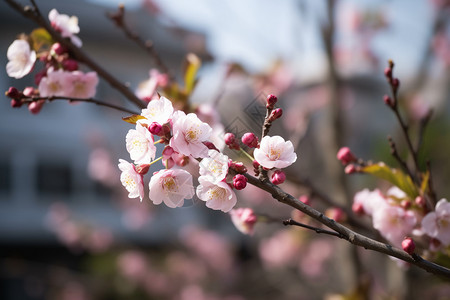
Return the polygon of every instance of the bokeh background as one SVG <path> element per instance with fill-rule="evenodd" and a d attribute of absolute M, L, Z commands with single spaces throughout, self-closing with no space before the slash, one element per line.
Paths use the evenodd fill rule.
<path fill-rule="evenodd" d="M 118 158 L 129 158 L 125 148 L 125 136 L 131 126 L 120 119 L 126 114 L 87 104 L 71 105 L 62 101 L 46 105 L 39 115 L 31 115 L 26 108 L 12 109 L 6 96 L 0 104 L 0 299 L 234 299 L 427 299 L 449 299 L 450 286 L 423 271 L 400 265 L 382 255 L 355 248 L 340 240 L 293 228 L 285 228 L 280 222 L 295 213 L 279 204 L 263 192 L 251 187 L 240 192 L 238 206 L 251 207 L 269 220 L 257 224 L 253 237 L 243 235 L 234 228 L 228 215 L 205 208 L 203 203 L 195 199 L 181 208 L 156 207 L 148 200 L 129 199 L 119 180 Z M 264 99 L 267 94 L 277 94 L 285 114 L 271 131 L 293 141 L 299 160 L 287 170 L 290 180 L 282 186 L 295 196 L 310 196 L 310 190 L 297 184 L 299 178 L 308 180 L 342 205 L 350 206 L 354 193 L 364 187 L 387 189 L 384 184 L 366 176 L 346 176 L 335 157 L 338 147 L 349 146 L 360 157 L 395 165 L 386 138 L 389 134 L 396 140 L 401 152 L 406 154 L 406 148 L 398 125 L 381 98 L 390 91 L 383 74 L 388 58 L 395 61 L 395 76 L 399 77 L 402 112 L 410 122 L 412 135 L 417 138 L 420 120 L 432 109 L 432 120 L 426 129 L 420 154 L 422 165 L 431 157 L 434 183 L 439 197 L 448 197 L 450 170 L 448 157 L 449 135 L 450 2 L 445 0 L 394 1 L 294 0 L 278 1 L 135 0 L 125 1 L 126 21 L 143 38 L 152 40 L 158 53 L 181 83 L 183 62 L 187 53 L 195 53 L 202 61 L 198 84 L 190 101 L 207 116 L 224 124 L 217 137 L 228 131 L 241 133 L 260 130 Z M 47 1 L 37 1 L 44 14 L 54 7 L 61 13 L 78 16 L 84 50 L 101 65 L 135 90 L 155 66 L 151 58 L 129 40 L 106 18 L 105 13 L 115 11 L 119 1 L 107 0 Z M 36 26 L 1 1 L 0 10 L 0 64 L 6 66 L 6 50 L 19 33 L 30 33 Z M 106 83 L 100 82 L 96 98 L 135 109 Z M 20 89 L 33 84 L 33 75 L 17 81 L 9 77 L 4 69 L 0 73 L 0 91 L 14 85 Z M 330 207 L 311 196 L 311 205 L 323 211 Z M 229 150 L 230 157 L 245 160 Z"/>

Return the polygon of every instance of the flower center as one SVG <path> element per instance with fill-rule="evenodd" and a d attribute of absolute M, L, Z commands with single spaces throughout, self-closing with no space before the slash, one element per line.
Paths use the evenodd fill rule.
<path fill-rule="evenodd" d="M 198 140 L 198 136 L 199 136 L 201 132 L 198 128 L 199 127 L 190 127 L 185 133 L 185 140 L 188 142 L 196 142 Z"/>
<path fill-rule="evenodd" d="M 130 174 L 126 173 L 124 173 L 121 179 L 123 184 L 129 192 L 130 192 L 136 189 L 137 184 L 136 182 Z"/>
<path fill-rule="evenodd" d="M 208 200 L 219 199 L 223 200 L 226 196 L 226 191 L 225 189 L 218 186 L 216 186 L 212 188 L 207 192 Z"/>
<path fill-rule="evenodd" d="M 175 180 L 173 177 L 169 176 L 162 179 L 162 185 L 164 190 L 168 193 L 170 192 L 171 193 L 179 191 Z"/>
<path fill-rule="evenodd" d="M 269 152 L 269 159 L 272 160 L 278 160 L 280 157 L 282 153 L 282 150 L 278 148 L 274 147 L 270 147 Z"/>

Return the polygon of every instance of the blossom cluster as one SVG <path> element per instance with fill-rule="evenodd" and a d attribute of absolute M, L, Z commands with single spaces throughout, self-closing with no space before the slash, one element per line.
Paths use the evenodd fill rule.
<path fill-rule="evenodd" d="M 19 107 L 23 104 L 21 100 L 23 98 L 41 97 L 41 98 L 57 96 L 71 98 L 92 98 L 96 92 L 96 87 L 99 81 L 96 71 L 85 73 L 79 69 L 78 62 L 72 56 L 69 50 L 61 44 L 53 41 L 49 35 L 47 40 L 41 38 L 33 38 L 36 36 L 47 36 L 47 32 L 41 28 L 36 30 L 26 39 L 17 39 L 10 45 L 7 52 L 8 62 L 6 68 L 8 76 L 19 79 L 32 72 L 38 60 L 44 64 L 44 68 L 35 74 L 35 84 L 39 87 L 28 87 L 21 92 L 14 88 L 10 89 L 7 94 L 12 100 L 12 107 Z M 78 19 L 74 16 L 70 17 L 64 14 L 59 14 L 55 8 L 49 12 L 49 18 L 51 26 L 65 38 L 69 38 L 74 45 L 81 48 L 82 42 L 76 34 L 79 33 Z M 38 113 L 45 101 L 43 100 L 31 101 L 28 106 L 32 113 Z"/>
<path fill-rule="evenodd" d="M 400 247 L 405 238 L 414 236 L 418 238 L 423 237 L 429 237 L 430 250 L 435 251 L 445 248 L 450 245 L 450 203 L 445 199 L 441 199 L 436 205 L 434 211 L 428 212 L 423 197 L 419 196 L 415 199 L 411 199 L 401 190 L 397 187 L 392 187 L 384 195 L 380 190 L 376 189 L 372 191 L 365 189 L 355 194 L 353 205 L 353 211 L 360 214 L 372 217 L 373 227 L 378 230 L 383 237 L 394 245 Z"/>
<path fill-rule="evenodd" d="M 144 175 L 148 173 L 150 166 L 161 160 L 164 168 L 153 173 L 148 184 L 150 200 L 157 205 L 163 203 L 171 208 L 183 206 L 185 200 L 196 196 L 207 204 L 208 208 L 229 213 L 238 201 L 234 190 L 240 190 L 245 188 L 248 180 L 245 175 L 247 169 L 242 162 L 233 162 L 227 155 L 223 154 L 215 144 L 211 142 L 213 129 L 208 123 L 202 121 L 197 114 L 174 109 L 171 101 L 165 97 L 154 97 L 149 102 L 146 108 L 142 109 L 141 114 L 128 118 L 129 122 L 135 124 L 135 129 L 130 129 L 126 136 L 126 148 L 133 163 L 120 159 L 119 168 L 122 172 L 120 179 L 123 185 L 127 190 L 130 198 L 138 198 L 142 201 L 145 196 Z M 254 134 L 246 134 L 242 139 L 243 144 L 254 146 L 254 164 L 261 165 L 266 171 L 275 168 L 284 168 L 295 162 L 297 157 L 294 151 L 292 143 L 278 136 L 265 136 L 260 143 Z M 183 167 L 198 164 L 198 185 L 195 189 L 192 168 L 187 169 Z M 230 145 L 230 139 L 234 139 L 234 149 L 242 150 L 234 135 L 229 133 L 225 135 L 225 143 Z M 164 144 L 161 157 L 156 158 L 157 144 Z M 279 175 L 280 170 L 276 170 L 274 174 L 278 181 L 285 175 Z M 252 218 L 251 223 L 256 222 L 256 217 Z"/>

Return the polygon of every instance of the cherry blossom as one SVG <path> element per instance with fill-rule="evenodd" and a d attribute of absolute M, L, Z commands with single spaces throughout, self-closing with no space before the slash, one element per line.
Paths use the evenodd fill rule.
<path fill-rule="evenodd" d="M 215 184 L 225 179 L 228 172 L 228 156 L 222 154 L 214 150 L 208 150 L 208 156 L 201 161 L 199 165 L 200 169 L 199 172 L 202 177 L 207 180 Z"/>
<path fill-rule="evenodd" d="M 260 148 L 254 149 L 254 156 L 256 161 L 262 166 L 269 169 L 274 168 L 284 168 L 290 165 L 296 161 L 297 157 L 294 151 L 293 143 L 289 141 L 286 142 L 282 137 L 278 136 L 265 136 L 260 143 Z"/>
<path fill-rule="evenodd" d="M 143 100 L 148 100 L 152 99 L 152 98 L 155 93 L 158 86 L 162 86 L 163 87 L 167 86 L 169 79 L 168 75 L 167 74 L 161 73 L 156 69 L 150 69 L 149 74 L 150 78 L 147 80 L 139 84 L 138 88 L 136 91 L 136 96 Z"/>
<path fill-rule="evenodd" d="M 370 191 L 369 189 L 365 189 L 355 194 L 354 199 L 353 207 L 361 206 L 365 214 L 371 216 L 377 208 L 381 207 L 381 206 L 386 204 L 386 200 L 382 194 L 378 189 L 373 190 L 375 191 Z"/>
<path fill-rule="evenodd" d="M 69 97 L 78 98 L 91 98 L 95 96 L 96 92 L 96 87 L 99 81 L 98 77 L 96 72 L 92 72 L 84 73 L 80 71 L 72 71 L 65 77 L 67 89 L 65 95 L 65 96 Z"/>
<path fill-rule="evenodd" d="M 208 140 L 211 134 L 212 130 L 208 124 L 203 122 L 193 113 L 186 115 L 183 111 L 178 111 L 173 114 L 173 136 L 170 142 L 170 146 L 176 151 L 187 156 L 191 155 L 195 158 L 205 158 L 208 154 L 208 148 L 202 143 Z"/>
<path fill-rule="evenodd" d="M 159 98 L 151 100 L 148 104 L 146 109 L 143 109 L 141 115 L 147 119 L 148 124 L 155 122 L 161 125 L 167 123 L 172 116 L 174 110 L 171 101 L 164 97 Z"/>
<path fill-rule="evenodd" d="M 441 199 L 436 205 L 434 212 L 430 212 L 423 218 L 422 223 L 422 230 L 429 236 L 437 239 L 446 245 L 450 245 L 450 203 L 445 199 Z"/>
<path fill-rule="evenodd" d="M 202 176 L 199 179 L 200 186 L 198 186 L 196 191 L 198 197 L 202 200 L 206 202 L 206 207 L 216 210 L 220 210 L 224 212 L 229 212 L 235 205 L 237 201 L 236 195 L 231 188 L 226 182 L 222 181 L 217 184 L 213 184 Z"/>
<path fill-rule="evenodd" d="M 152 135 L 142 124 L 136 123 L 136 129 L 130 129 L 126 136 L 126 146 L 127 150 L 130 154 L 131 159 L 137 164 L 148 164 L 155 159 L 156 148 L 154 144 L 154 140 Z"/>
<path fill-rule="evenodd" d="M 195 193 L 194 191 L 192 175 L 186 171 L 181 169 L 172 169 L 168 170 L 162 170 L 154 174 L 151 179 L 149 184 L 150 192 L 149 196 L 155 205 L 159 205 L 163 202 L 169 207 L 173 208 L 182 206 L 184 203 L 184 199 L 189 199 L 193 197 Z"/>
<path fill-rule="evenodd" d="M 9 47 L 7 51 L 7 57 L 9 61 L 6 66 L 6 69 L 8 76 L 18 79 L 23 77 L 29 73 L 32 69 L 35 63 L 36 59 L 36 52 L 30 49 L 30 45 L 27 41 L 18 39 L 14 41 Z"/>
<path fill-rule="evenodd" d="M 64 96 L 68 94 L 68 91 L 72 88 L 68 84 L 67 76 L 70 74 L 61 70 L 53 71 L 55 70 L 49 70 L 48 75 L 42 78 L 39 84 L 39 92 L 42 97 L 57 96 Z"/>
<path fill-rule="evenodd" d="M 410 211 L 405 210 L 401 207 L 389 205 L 387 203 L 378 207 L 377 207 L 373 214 L 373 227 L 379 231 L 381 235 L 396 246 L 400 247 L 404 237 L 411 233 L 415 226 L 417 221 L 417 219 L 414 213 Z"/>
<path fill-rule="evenodd" d="M 49 13 L 48 17 L 51 23 L 52 27 L 56 30 L 60 32 L 62 37 L 70 38 L 73 44 L 78 47 L 82 47 L 82 42 L 75 34 L 79 33 L 80 29 L 78 25 L 78 19 L 75 15 L 70 17 L 65 14 L 59 14 L 56 9 L 52 9 Z"/>
<path fill-rule="evenodd" d="M 251 208 L 239 208 L 235 209 L 232 209 L 229 213 L 231 217 L 231 219 L 236 228 L 242 233 L 252 235 L 254 231 L 254 226 L 257 221 L 257 216 L 256 216 Z"/>
<path fill-rule="evenodd" d="M 142 202 L 144 194 L 143 176 L 136 172 L 134 165 L 122 159 L 119 159 L 119 163 L 118 167 L 122 172 L 120 178 L 122 185 L 126 188 L 129 193 L 128 198 L 135 198 L 139 197 Z"/>

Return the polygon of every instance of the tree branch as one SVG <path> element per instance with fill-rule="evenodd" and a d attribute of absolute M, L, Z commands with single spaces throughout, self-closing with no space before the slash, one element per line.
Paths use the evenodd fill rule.
<path fill-rule="evenodd" d="M 343 238 L 345 237 L 341 234 L 336 232 L 323 229 L 315 227 L 301 223 L 296 221 L 291 218 L 288 219 L 283 221 L 283 223 L 286 227 L 288 225 L 297 226 L 311 230 L 312 230 L 319 234 L 326 234 L 334 236 L 341 238 Z"/>
<path fill-rule="evenodd" d="M 342 235 L 342 238 L 354 245 L 392 256 L 417 266 L 433 274 L 445 277 L 448 280 L 450 280 L 450 270 L 444 267 L 426 260 L 417 255 L 410 255 L 404 251 L 394 247 L 388 244 L 382 243 L 355 232 L 331 219 L 327 217 L 322 213 L 303 203 L 277 186 L 269 182 L 263 182 L 252 176 L 246 173 L 245 175 L 249 183 L 271 194 L 278 201 L 301 211 L 331 229 Z"/>
<path fill-rule="evenodd" d="M 115 89 L 119 91 L 123 95 L 130 101 L 140 108 L 145 108 L 145 103 L 138 98 L 126 85 L 122 83 L 99 65 L 80 49 L 71 42 L 70 39 L 63 38 L 58 32 L 53 29 L 50 25 L 43 17 L 35 1 L 31 1 L 33 7 L 27 6 L 24 7 L 15 1 L 13 0 L 5 0 L 12 8 L 24 16 L 24 17 L 33 21 L 38 25 L 46 29 L 52 37 L 56 41 L 67 47 L 75 59 L 83 63 L 96 72 Z"/>

